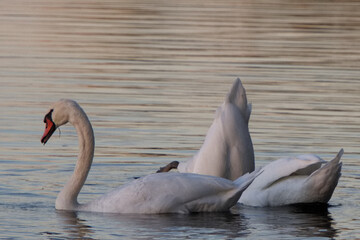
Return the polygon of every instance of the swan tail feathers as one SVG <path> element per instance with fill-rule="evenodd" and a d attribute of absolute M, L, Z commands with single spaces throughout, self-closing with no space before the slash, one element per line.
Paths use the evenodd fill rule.
<path fill-rule="evenodd" d="M 252 108 L 252 105 L 249 103 L 248 105 L 246 93 L 245 89 L 242 84 L 240 78 L 237 78 L 233 84 L 233 85 L 227 96 L 226 101 L 235 105 L 238 107 L 244 116 L 247 122 L 249 121 Z"/>
<path fill-rule="evenodd" d="M 316 192 L 317 196 L 319 196 L 318 202 L 326 203 L 330 200 L 341 175 L 342 162 L 340 160 L 345 150 L 341 149 L 338 153 L 334 159 L 328 162 L 322 167 L 309 176 L 308 181 L 312 185 Z"/>
<path fill-rule="evenodd" d="M 342 156 L 344 152 L 343 148 L 342 147 L 336 156 L 331 162 L 339 163 Z"/>

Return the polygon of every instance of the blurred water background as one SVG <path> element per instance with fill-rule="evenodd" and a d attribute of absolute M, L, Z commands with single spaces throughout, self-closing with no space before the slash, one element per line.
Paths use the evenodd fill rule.
<path fill-rule="evenodd" d="M 238 238 L 261 239 L 299 238 L 344 239 L 360 239 L 360 124 L 360 1 L 243 1 L 231 0 L 221 1 L 187 0 L 183 1 L 143 0 L 98 1 L 92 0 L 0 0 L 0 239 L 117 239 L 121 238 L 136 239 L 162 238 L 167 239 L 233 239 Z M 280 157 L 305 153 L 315 153 L 327 160 L 332 159 L 340 148 L 344 148 L 342 177 L 327 208 L 303 208 L 291 207 L 262 209 L 237 206 L 229 213 L 178 215 L 122 215 L 64 212 L 54 210 L 55 197 L 71 173 L 77 154 L 77 136 L 72 126 L 64 126 L 44 147 L 39 143 L 44 127 L 42 120 L 50 104 L 61 98 L 77 99 L 87 113 L 93 125 L 96 139 L 95 160 L 87 181 L 78 199 L 84 202 L 137 177 L 154 172 L 160 167 L 173 160 L 185 161 L 199 149 L 216 110 L 237 76 L 241 78 L 253 105 L 250 127 L 256 158 L 256 165 L 261 166 Z"/>

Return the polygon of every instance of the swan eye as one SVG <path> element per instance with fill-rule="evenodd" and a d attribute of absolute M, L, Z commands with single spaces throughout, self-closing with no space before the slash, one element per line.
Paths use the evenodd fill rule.
<path fill-rule="evenodd" d="M 47 119 L 51 121 L 52 121 L 52 114 L 53 110 L 52 108 L 49 112 L 49 113 L 46 114 L 44 118 L 43 122 L 47 124 Z"/>

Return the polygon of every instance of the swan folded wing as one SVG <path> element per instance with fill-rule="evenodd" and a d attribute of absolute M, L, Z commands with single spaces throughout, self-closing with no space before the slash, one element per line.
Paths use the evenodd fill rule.
<path fill-rule="evenodd" d="M 230 199 L 237 194 L 236 184 L 228 180 L 214 177 L 194 174 L 168 173 L 157 173 L 138 179 L 115 190 L 106 194 L 87 205 L 83 210 L 105 212 L 132 213 L 183 213 L 207 211 L 222 211 L 226 210 L 236 203 L 239 196 L 234 199 Z"/>
<path fill-rule="evenodd" d="M 316 170 L 317 166 L 325 161 L 314 155 L 303 155 L 295 158 L 295 162 L 292 161 L 288 162 L 283 159 L 280 159 L 264 167 L 264 172 L 260 174 L 248 188 L 243 193 L 239 201 L 241 203 L 252 206 L 277 206 L 300 203 L 311 203 L 318 202 L 325 203 L 329 201 L 338 182 L 342 164 L 339 163 L 343 151 L 342 149 L 334 159 Z M 274 166 L 286 168 L 286 171 L 280 172 L 271 172 L 272 168 L 276 170 Z M 308 164 L 299 164 L 303 167 L 293 167 L 305 160 L 305 162 L 309 161 Z M 266 174 L 272 174 L 278 176 L 271 179 Z M 287 171 L 286 177 L 283 175 Z M 293 168 L 289 171 L 291 165 Z M 315 159 L 318 158 L 318 163 Z"/>
<path fill-rule="evenodd" d="M 274 206 L 290 204 L 300 198 L 303 198 L 301 189 L 305 180 L 311 173 L 310 171 L 315 170 L 320 167 L 324 160 L 315 155 L 303 155 L 296 157 L 283 158 L 273 161 L 262 168 L 262 172 L 255 179 L 249 187 L 245 190 L 240 199 L 239 202 L 246 205 L 257 206 Z M 306 173 L 306 175 L 300 175 L 300 173 Z"/>
<path fill-rule="evenodd" d="M 176 211 L 185 213 L 190 212 L 202 212 L 225 211 L 227 210 L 235 204 L 240 196 L 236 194 L 238 191 L 235 184 L 228 180 L 211 176 L 199 175 L 194 174 L 190 174 L 185 178 L 180 177 L 179 181 L 182 184 L 178 184 L 178 190 L 183 193 L 178 195 L 176 205 L 179 205 L 181 207 Z"/>
<path fill-rule="evenodd" d="M 283 158 L 274 161 L 270 163 L 263 168 L 263 172 L 254 181 L 250 187 L 258 188 L 261 189 L 265 189 L 270 187 L 276 183 L 281 181 L 290 176 L 297 175 L 303 175 L 308 176 L 314 171 L 320 168 L 322 164 L 326 162 L 319 157 L 312 154 L 307 155 L 303 155 L 295 157 Z"/>
<path fill-rule="evenodd" d="M 257 169 L 251 173 L 247 173 L 237 179 L 233 182 L 220 178 L 216 178 L 209 176 L 212 180 L 216 180 L 215 188 L 210 191 L 209 194 L 203 194 L 202 197 L 195 201 L 188 202 L 186 205 L 189 210 L 190 208 L 192 212 L 204 212 L 225 211 L 229 209 L 236 204 L 242 194 L 248 187 L 252 182 L 262 171 L 261 169 Z M 224 182 L 228 186 L 224 188 Z"/>
<path fill-rule="evenodd" d="M 330 199 L 341 175 L 341 168 L 342 164 L 339 161 L 344 150 L 341 150 L 334 159 L 328 162 L 324 165 L 312 172 L 307 172 L 300 168 L 300 172 L 307 173 L 304 175 L 296 174 L 280 179 L 268 188 L 268 205 L 273 206 L 301 203 L 313 203 L 317 202 L 322 203 L 327 203 Z M 315 169 L 310 166 L 306 169 Z"/>
<path fill-rule="evenodd" d="M 308 191 L 305 186 L 304 188 L 307 176 L 303 175 L 296 175 L 284 177 L 275 182 L 268 187 L 264 189 L 260 188 L 253 188 L 253 185 L 250 185 L 250 187 L 244 191 L 239 201 L 241 203 L 245 204 L 245 205 L 262 207 L 269 206 L 279 206 L 293 204 L 298 203 L 302 203 L 311 202 L 309 196 Z"/>

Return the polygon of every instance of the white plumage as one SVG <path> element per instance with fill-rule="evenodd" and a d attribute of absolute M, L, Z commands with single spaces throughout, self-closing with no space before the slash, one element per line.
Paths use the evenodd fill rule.
<path fill-rule="evenodd" d="M 97 212 L 126 213 L 178 213 L 201 212 L 225 211 L 236 204 L 242 193 L 255 177 L 256 173 L 248 174 L 241 177 L 234 181 L 212 176 L 207 176 L 189 173 L 162 173 L 149 175 L 133 181 L 126 184 L 86 204 L 80 204 L 77 200 L 78 195 L 86 179 L 91 166 L 94 154 L 94 136 L 92 127 L 85 113 L 82 109 L 75 101 L 64 99 L 55 103 L 44 119 L 46 126 L 41 142 L 45 144 L 56 129 L 58 127 L 69 122 L 74 126 L 78 134 L 79 142 L 79 153 L 74 172 L 66 184 L 57 197 L 55 207 L 60 210 L 90 211 Z"/>
<path fill-rule="evenodd" d="M 234 180 L 246 173 L 254 171 L 254 153 L 253 146 L 249 131 L 248 124 L 251 112 L 251 104 L 248 104 L 245 90 L 239 78 L 234 83 L 223 104 L 217 109 L 214 120 L 208 131 L 204 142 L 199 151 L 192 158 L 185 162 L 180 162 L 178 168 L 179 172 L 187 172 L 210 175 Z"/>
<path fill-rule="evenodd" d="M 189 160 L 179 164 L 178 169 L 181 172 L 185 172 L 205 174 L 231 179 L 235 179 L 239 177 L 244 173 L 253 171 L 255 163 L 254 158 L 254 152 L 248 126 L 251 110 L 251 106 L 247 101 L 245 90 L 242 85 L 239 78 L 234 83 L 223 104 L 218 109 L 214 120 L 199 151 Z M 278 206 L 299 203 L 328 202 L 331 197 L 340 177 L 342 163 L 339 162 L 344 150 L 341 149 L 338 155 L 333 160 L 328 163 L 317 156 L 311 154 L 294 157 L 280 159 L 272 162 L 264 167 L 262 172 L 244 192 L 241 197 L 239 202 L 247 205 L 264 207 L 267 206 Z"/>
<path fill-rule="evenodd" d="M 239 201 L 246 205 L 262 207 L 267 206 L 277 206 L 301 203 L 327 203 L 330 199 L 341 175 L 341 169 L 342 163 L 339 162 L 344 150 L 341 149 L 336 157 L 331 161 L 327 162 L 315 155 L 311 154 L 279 159 L 270 163 L 263 167 L 262 172 L 243 193 Z"/>

